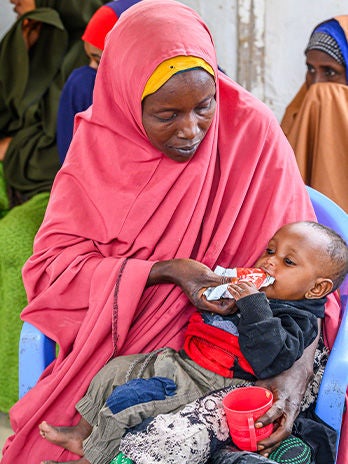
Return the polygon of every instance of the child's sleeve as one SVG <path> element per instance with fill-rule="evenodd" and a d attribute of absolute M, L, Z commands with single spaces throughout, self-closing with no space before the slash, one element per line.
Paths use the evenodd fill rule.
<path fill-rule="evenodd" d="M 301 310 L 292 306 L 272 309 L 264 293 L 260 292 L 240 299 L 237 303 L 241 316 L 238 328 L 240 349 L 252 367 L 257 378 L 261 379 L 274 376 L 291 367 L 296 360 L 301 357 L 305 347 L 309 345 L 317 336 L 318 328 L 317 317 L 307 311 Z"/>

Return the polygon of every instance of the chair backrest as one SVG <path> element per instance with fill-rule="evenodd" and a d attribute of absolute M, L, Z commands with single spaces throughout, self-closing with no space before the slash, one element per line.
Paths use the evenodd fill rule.
<path fill-rule="evenodd" d="M 325 195 L 308 186 L 306 187 L 316 214 L 318 222 L 323 224 L 333 229 L 348 243 L 348 214 L 334 202 Z M 343 309 L 346 306 L 348 298 L 348 275 L 340 288 Z M 347 195 L 348 193 L 348 185 L 347 187 Z"/>
<path fill-rule="evenodd" d="M 334 429 L 337 433 L 337 452 L 340 446 L 348 447 L 347 437 L 341 436 L 341 432 L 342 420 L 345 409 L 345 405 L 348 380 L 348 275 L 340 287 L 341 309 L 341 320 L 340 327 L 330 354 L 322 379 L 317 399 L 315 412 L 320 418 Z M 335 230 L 348 244 L 348 214 L 335 203 L 325 196 L 311 187 L 307 187 L 308 192 L 316 214 L 318 222 L 323 224 Z"/>
<path fill-rule="evenodd" d="M 56 353 L 56 345 L 54 341 L 47 337 L 33 325 L 27 322 L 24 322 L 21 331 L 19 345 L 19 398 L 22 398 L 37 382 L 45 368 L 55 359 Z"/>

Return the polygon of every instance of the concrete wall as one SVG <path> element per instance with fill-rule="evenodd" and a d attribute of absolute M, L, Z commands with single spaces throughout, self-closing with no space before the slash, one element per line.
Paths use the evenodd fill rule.
<path fill-rule="evenodd" d="M 13 7 L 9 0 L 0 0 L 0 40 L 8 29 L 9 29 L 11 25 L 14 21 L 15 19 L 15 15 L 13 12 Z"/>
<path fill-rule="evenodd" d="M 186 4 L 197 10 L 206 22 L 213 34 L 217 49 L 219 64 L 227 71 L 230 76 L 266 103 L 274 112 L 280 121 L 286 106 L 293 97 L 304 80 L 305 70 L 304 50 L 312 30 L 319 22 L 340 14 L 348 14 L 348 4 L 340 0 L 191 0 L 181 0 Z"/>
<path fill-rule="evenodd" d="M 348 4 L 341 0 L 304 0 L 181 0 L 186 4 L 197 10 L 207 23 L 213 35 L 217 50 L 219 63 L 230 76 L 266 103 L 274 112 L 280 121 L 286 107 L 304 80 L 305 68 L 304 50 L 311 31 L 318 22 L 340 14 L 348 14 Z M 14 15 L 9 0 L 0 0 L 0 39 L 14 21 Z"/>
<path fill-rule="evenodd" d="M 266 44 L 265 89 L 264 100 L 274 111 L 278 117 L 282 115 L 286 106 L 304 81 L 306 69 L 304 51 L 309 39 L 310 34 L 315 26 L 320 22 L 338 15 L 348 14 L 348 6 L 347 2 L 340 0 L 267 0 L 265 28 L 266 32 Z"/>

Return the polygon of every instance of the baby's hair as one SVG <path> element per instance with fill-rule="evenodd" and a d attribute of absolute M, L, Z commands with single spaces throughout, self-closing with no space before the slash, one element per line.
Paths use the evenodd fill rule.
<path fill-rule="evenodd" d="M 333 282 L 333 286 L 332 291 L 334 291 L 340 286 L 348 272 L 348 245 L 340 235 L 335 231 L 329 227 L 323 225 L 315 222 L 308 221 L 304 221 L 305 224 L 307 224 L 326 236 L 329 240 L 329 243 L 325 251 L 326 251 L 333 265 L 331 278 Z"/>

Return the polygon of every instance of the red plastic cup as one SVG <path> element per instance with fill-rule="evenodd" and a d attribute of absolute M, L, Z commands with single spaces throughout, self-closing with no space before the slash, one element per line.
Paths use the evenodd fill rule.
<path fill-rule="evenodd" d="M 273 428 L 273 424 L 268 425 L 259 429 L 255 429 L 254 424 L 258 418 L 262 416 L 271 406 L 273 401 L 273 395 L 271 391 L 262 387 L 252 386 L 236 388 L 226 395 L 223 400 L 223 405 L 230 433 L 233 441 L 236 446 L 242 450 L 253 451 L 257 451 L 257 442 L 271 435 Z"/>

